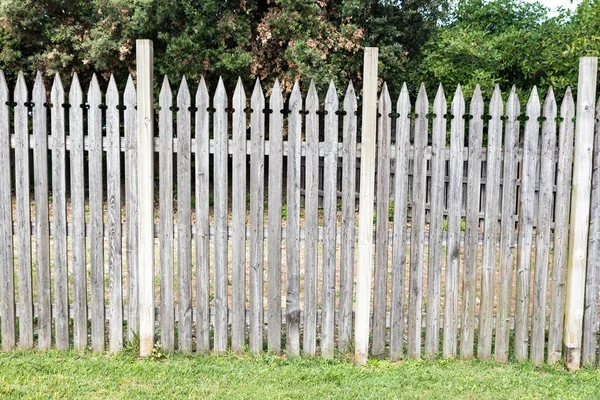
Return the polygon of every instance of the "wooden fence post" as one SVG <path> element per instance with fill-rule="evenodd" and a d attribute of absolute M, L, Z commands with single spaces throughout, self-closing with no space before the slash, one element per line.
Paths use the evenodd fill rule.
<path fill-rule="evenodd" d="M 569 243 L 566 297 L 565 332 L 564 339 L 566 363 L 569 370 L 579 369 L 580 363 L 584 299 L 590 207 L 590 200 L 594 127 L 595 97 L 597 74 L 597 57 L 585 57 L 580 59 L 576 113 L 573 175 Z"/>
<path fill-rule="evenodd" d="M 358 250 L 357 261 L 355 321 L 355 362 L 359 365 L 366 365 L 368 354 L 370 307 L 370 297 L 373 262 L 373 220 L 374 198 L 375 164 L 377 110 L 377 86 L 378 48 L 366 47 L 364 55 L 363 86 L 361 164 L 359 195 L 359 203 Z"/>
<path fill-rule="evenodd" d="M 137 101 L 138 118 L 137 122 L 138 144 L 138 184 L 139 210 L 137 215 L 138 235 L 139 285 L 140 339 L 140 356 L 145 357 L 151 354 L 154 344 L 154 325 L 155 321 L 154 298 L 154 246 L 153 191 L 154 127 L 153 102 L 153 44 L 151 40 L 136 40 Z"/>

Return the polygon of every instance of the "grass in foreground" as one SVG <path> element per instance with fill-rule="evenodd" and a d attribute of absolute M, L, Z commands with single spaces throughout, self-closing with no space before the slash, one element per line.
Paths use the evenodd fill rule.
<path fill-rule="evenodd" d="M 65 353 L 53 351 L 15 351 L 0 354 L 0 398 L 112 398 L 222 398 L 226 399 L 245 398 L 451 398 L 600 398 L 600 369 L 586 369 L 570 374 L 562 367 L 545 366 L 537 368 L 529 364 L 499 364 L 491 362 L 447 360 L 430 361 L 414 360 L 395 363 L 373 360 L 365 367 L 355 367 L 346 361 L 317 359 L 283 358 L 267 355 L 258 357 L 230 355 L 216 356 L 193 356 L 171 355 L 160 361 L 138 360 L 132 350 L 118 355 Z"/>

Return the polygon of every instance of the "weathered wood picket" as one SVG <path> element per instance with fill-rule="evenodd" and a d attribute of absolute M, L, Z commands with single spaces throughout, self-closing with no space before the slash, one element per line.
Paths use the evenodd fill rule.
<path fill-rule="evenodd" d="M 432 104 L 422 84 L 413 100 L 405 84 L 396 99 L 383 82 L 377 105 L 362 108 L 376 117 L 376 137 L 360 135 L 357 95 L 351 82 L 345 89 L 331 85 L 322 98 L 312 81 L 304 98 L 298 81 L 286 100 L 278 81 L 267 92 L 257 79 L 248 100 L 241 79 L 230 94 L 221 79 L 215 89 L 181 78 L 176 94 L 165 76 L 158 96 L 157 135 L 149 144 L 157 159 L 155 216 L 141 212 L 140 157 L 145 157 L 138 139 L 137 123 L 154 124 L 152 120 L 138 118 L 135 82 L 130 76 L 122 95 L 112 75 L 104 95 L 97 77 L 93 76 L 85 97 L 75 74 L 65 95 L 62 78 L 56 73 L 49 90 L 38 72 L 30 95 L 23 72 L 18 74 L 13 91 L 0 70 L 0 169 L 6 172 L 0 181 L 0 332 L 3 352 L 15 348 L 55 348 L 116 352 L 140 333 L 143 285 L 148 285 L 157 306 L 157 326 L 151 328 L 165 352 L 251 351 L 330 357 L 353 348 L 354 329 L 364 316 L 353 318 L 358 306 L 371 310 L 370 319 L 360 332 L 372 332 L 369 354 L 375 357 L 451 357 L 508 360 L 512 348 L 516 360 L 553 363 L 563 359 L 563 335 L 572 328 L 565 312 L 580 324 L 579 348 L 570 348 L 571 365 L 579 350 L 584 366 L 598 363 L 600 234 L 600 106 L 589 100 L 584 104 L 596 112 L 592 131 L 580 127 L 592 140 L 581 144 L 592 148 L 589 236 L 572 238 L 578 246 L 588 242 L 584 286 L 565 286 L 568 280 L 569 229 L 585 229 L 569 220 L 573 172 L 580 161 L 574 155 L 576 100 L 568 88 L 559 107 L 551 87 L 541 102 L 535 86 L 524 101 L 514 88 L 505 94 L 496 86 L 488 102 L 478 86 L 468 100 L 459 86 L 450 97 L 440 84 Z M 366 189 L 357 179 L 357 168 L 373 168 L 370 212 L 358 242 L 357 194 Z M 139 235 L 141 223 L 156 225 L 156 251 L 146 257 L 156 262 L 158 280 L 148 281 L 139 254 L 149 243 Z M 373 286 L 365 286 L 355 302 L 357 275 L 371 277 Z M 583 304 L 566 302 L 569 289 L 582 291 L 571 300 Z M 361 153 L 368 144 L 374 160 Z M 357 264 L 356 250 L 363 255 L 365 264 Z"/>

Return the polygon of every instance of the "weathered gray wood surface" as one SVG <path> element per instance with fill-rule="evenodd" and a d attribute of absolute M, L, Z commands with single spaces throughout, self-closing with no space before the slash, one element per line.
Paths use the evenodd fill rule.
<path fill-rule="evenodd" d="M 246 281 L 246 152 L 246 115 L 244 111 L 246 107 L 246 95 L 241 80 L 239 78 L 233 95 L 232 136 L 231 144 L 233 149 L 232 164 L 232 190 L 231 197 L 232 219 L 232 286 L 231 341 L 232 351 L 239 353 L 244 352 L 246 325 L 245 321 Z"/>
<path fill-rule="evenodd" d="M 388 282 L 389 218 L 390 182 L 391 119 L 392 105 L 386 82 L 384 83 L 381 92 L 378 105 L 377 163 L 376 182 L 376 206 L 375 241 L 375 259 L 373 283 L 373 299 L 372 336 L 371 355 L 377 357 L 383 356 L 386 342 L 386 318 Z"/>
<path fill-rule="evenodd" d="M 210 350 L 210 236 L 209 230 L 210 216 L 209 199 L 210 195 L 209 180 L 209 116 L 208 110 L 209 102 L 209 96 L 204 77 L 202 77 L 196 93 L 195 140 L 196 146 L 195 161 L 196 193 L 196 261 L 197 265 L 196 278 L 196 346 L 197 352 L 206 352 Z"/>
<path fill-rule="evenodd" d="M 15 322 L 15 296 L 14 273 L 13 242 L 13 219 L 11 185 L 11 179 L 1 179 L 0 184 L 0 308 L 2 340 L 2 351 L 8 351 L 13 349 L 16 343 Z M 7 171 L 11 168 L 10 129 L 10 121 L 8 101 L 10 96 L 4 72 L 0 69 L 0 170 Z"/>
<path fill-rule="evenodd" d="M 352 337 L 352 315 L 354 272 L 355 226 L 356 199 L 355 195 L 356 189 L 356 142 L 357 120 L 356 113 L 357 109 L 356 94 L 350 81 L 345 94 L 343 106 L 344 111 L 342 129 L 342 209 L 340 255 L 340 292 L 339 303 L 340 317 L 338 323 L 338 350 L 342 352 L 347 351 Z"/>
<path fill-rule="evenodd" d="M 178 142 L 177 165 L 177 229 L 178 233 L 177 240 L 177 261 L 179 301 L 178 345 L 181 352 L 188 354 L 192 352 L 192 322 L 193 318 L 192 303 L 192 252 L 191 221 L 191 189 L 192 185 L 191 164 L 191 98 L 189 88 L 184 75 L 180 84 L 177 97 L 177 132 Z"/>
<path fill-rule="evenodd" d="M 38 345 L 39 349 L 50 349 L 52 342 L 51 284 L 50 259 L 49 220 L 48 162 L 47 101 L 47 93 L 42 78 L 41 72 L 38 71 L 33 88 L 32 99 L 34 106 L 32 110 L 33 116 L 33 151 L 35 218 L 35 257 L 37 281 Z"/>
<path fill-rule="evenodd" d="M 67 256 L 67 218 L 66 185 L 65 134 L 64 91 L 60 76 L 56 73 L 51 93 L 51 129 L 53 146 L 52 153 L 52 166 L 53 236 L 54 296 L 55 341 L 57 350 L 68 350 L 70 345 L 69 334 L 69 306 L 68 289 L 69 291 Z M 114 178 L 113 184 L 120 188 L 120 175 Z M 118 142 L 114 149 L 117 158 L 121 157 Z M 120 231 L 120 212 L 114 226 Z M 120 240 L 115 245 L 115 249 L 120 253 L 122 245 Z M 117 322 L 122 336 L 122 314 L 119 322 Z M 118 97 L 116 86 L 112 86 L 112 94 Z M 121 290 L 120 280 L 114 289 Z M 110 128 L 111 119 L 107 117 L 107 124 Z M 110 305 L 117 308 L 116 312 L 120 310 L 119 305 Z M 116 124 L 118 136 L 119 123 Z M 118 348 L 122 348 L 122 339 Z M 112 184 L 109 175 L 109 186 Z M 109 160 L 107 165 L 111 165 Z M 111 327 L 113 323 L 111 319 Z"/>
<path fill-rule="evenodd" d="M 304 285 L 304 310 L 303 353 L 312 356 L 316 355 L 316 339 L 318 260 L 317 248 L 318 242 L 318 181 L 319 163 L 318 152 L 319 130 L 319 118 L 317 114 L 319 107 L 319 101 L 314 82 L 311 81 L 306 98 L 305 140 L 306 144 L 305 163 L 305 232 Z"/>
<path fill-rule="evenodd" d="M 281 353 L 282 301 L 281 289 L 282 267 L 282 195 L 283 161 L 283 116 L 281 112 L 283 108 L 283 99 L 279 82 L 276 78 L 269 101 L 271 112 L 269 116 L 269 143 L 271 151 L 269 158 L 268 189 L 268 257 L 267 262 L 268 266 L 267 276 L 268 288 L 268 314 L 267 321 L 268 329 L 267 338 L 269 351 L 277 354 Z"/>
<path fill-rule="evenodd" d="M 473 354 L 474 340 L 475 316 L 476 288 L 477 263 L 479 248 L 478 242 L 479 230 L 479 216 L 481 169 L 481 156 L 484 106 L 480 89 L 478 85 L 471 100 L 468 138 L 469 142 L 468 151 L 469 155 L 467 177 L 467 196 L 466 225 L 464 251 L 464 271 L 462 300 L 462 320 L 460 348 L 460 358 L 465 359 L 472 358 Z"/>
<path fill-rule="evenodd" d="M 432 155 L 431 166 L 430 201 L 429 236 L 427 278 L 426 332 L 425 341 L 425 357 L 432 358 L 438 355 L 439 349 L 439 325 L 441 290 L 442 260 L 443 247 L 442 240 L 444 198 L 445 164 L 446 121 L 447 105 L 443 89 L 440 83 L 434 102 L 433 109 L 434 117 L 432 125 L 432 140 L 431 151 Z"/>
<path fill-rule="evenodd" d="M 166 352 L 171 352 L 175 350 L 175 330 L 174 315 L 175 311 L 174 298 L 174 251 L 173 192 L 173 121 L 172 110 L 173 96 L 167 76 L 165 76 L 163 82 L 159 98 L 159 138 L 160 142 L 159 161 L 159 217 L 160 275 L 160 293 L 161 307 L 160 311 L 161 341 L 162 348 Z"/>
<path fill-rule="evenodd" d="M 396 154 L 395 177 L 394 206 L 394 214 L 391 291 L 390 328 L 390 360 L 395 361 L 403 357 L 404 332 L 406 261 L 406 253 L 407 231 L 406 227 L 407 217 L 408 185 L 408 175 L 404 173 L 409 168 L 410 138 L 411 121 L 409 115 L 411 108 L 410 100 L 406 84 L 404 83 L 396 105 L 396 111 L 398 115 L 396 122 Z"/>
<path fill-rule="evenodd" d="M 461 154 L 465 136 L 465 102 L 460 84 L 456 90 L 452 101 L 451 112 L 453 117 L 451 121 L 449 175 L 448 200 L 448 229 L 446 245 L 446 261 L 444 323 L 442 354 L 444 358 L 457 356 L 458 301 L 459 293 L 459 271 L 461 256 L 460 238 L 461 234 L 461 212 L 463 181 L 463 162 Z"/>
<path fill-rule="evenodd" d="M 251 98 L 251 143 L 250 182 L 251 193 L 250 202 L 250 236 L 249 240 L 250 252 L 249 279 L 249 293 L 250 315 L 249 319 L 250 329 L 250 351 L 254 354 L 259 354 L 263 349 L 264 314 L 263 310 L 264 282 L 264 203 L 264 158 L 265 101 L 260 82 L 257 78 Z"/>

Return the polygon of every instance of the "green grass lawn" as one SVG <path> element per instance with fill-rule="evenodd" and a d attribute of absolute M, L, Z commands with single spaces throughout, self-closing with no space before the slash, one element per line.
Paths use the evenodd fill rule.
<path fill-rule="evenodd" d="M 600 369 L 586 369 L 570 374 L 562 366 L 537 368 L 529 364 L 500 364 L 487 362 L 449 360 L 427 361 L 417 360 L 394 363 L 372 360 L 367 367 L 356 367 L 343 360 L 284 358 L 266 355 L 258 357 L 229 355 L 219 356 L 191 356 L 173 355 L 157 361 L 137 360 L 133 351 L 128 350 L 118 355 L 79 354 L 50 351 L 16 351 L 0 354 L 0 398 L 70 398 L 101 399 L 159 398 L 163 399 L 190 398 L 296 398 L 300 399 L 319 398 L 492 398 L 600 398 Z"/>

